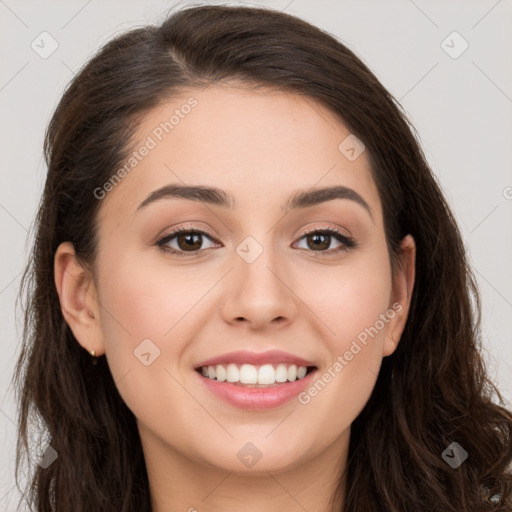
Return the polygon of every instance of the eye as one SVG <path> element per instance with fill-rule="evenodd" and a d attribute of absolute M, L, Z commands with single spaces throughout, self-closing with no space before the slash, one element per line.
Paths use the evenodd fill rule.
<path fill-rule="evenodd" d="M 344 235 L 338 231 L 332 228 L 327 227 L 320 229 L 316 229 L 308 231 L 302 236 L 300 240 L 305 239 L 307 247 L 304 247 L 313 251 L 327 254 L 331 254 L 349 250 L 357 245 L 353 238 Z M 342 245 L 333 250 L 327 251 L 325 249 L 329 248 L 333 239 Z"/>
<path fill-rule="evenodd" d="M 185 228 L 180 228 L 170 233 L 165 235 L 156 242 L 156 245 L 160 247 L 163 251 L 170 252 L 182 256 L 191 253 L 193 254 L 204 249 L 205 248 L 201 248 L 203 236 L 213 241 L 213 238 L 207 233 L 201 230 Z M 172 239 L 176 239 L 175 243 Z"/>

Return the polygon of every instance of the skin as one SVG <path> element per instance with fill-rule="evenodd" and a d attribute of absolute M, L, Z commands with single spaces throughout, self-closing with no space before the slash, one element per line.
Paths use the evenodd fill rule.
<path fill-rule="evenodd" d="M 402 241 L 402 267 L 392 276 L 384 230 L 381 202 L 364 153 L 351 162 L 337 148 L 349 132 L 332 113 L 313 100 L 281 92 L 215 85 L 202 90 L 191 89 L 149 112 L 134 138 L 138 148 L 156 127 L 193 95 L 199 103 L 100 203 L 99 250 L 92 275 L 78 264 L 71 242 L 62 243 L 55 256 L 55 278 L 63 313 L 78 342 L 87 350 L 105 355 L 121 395 L 136 417 L 148 470 L 153 512 L 238 510 L 253 511 L 327 511 L 330 497 L 346 463 L 351 424 L 369 399 L 383 358 L 394 352 L 406 322 L 414 280 L 415 244 L 410 234 Z M 316 362 L 320 375 L 348 350 L 358 334 L 374 324 L 396 302 L 402 308 L 307 405 L 294 400 L 269 410 L 241 410 L 208 393 L 192 368 L 202 360 L 236 350 L 283 350 Z M 136 212 L 138 205 L 153 191 L 167 184 L 217 186 L 236 197 L 234 210 L 193 201 L 173 198 L 161 199 Z M 340 198 L 284 214 L 281 208 L 293 191 L 341 184 L 355 190 L 370 206 L 373 217 L 355 201 Z M 202 237 L 201 251 L 181 257 L 165 252 L 153 243 L 158 237 L 182 226 L 208 231 L 213 238 Z M 327 226 L 356 239 L 358 247 L 334 253 L 342 244 L 333 237 L 318 251 L 303 230 Z M 234 249 L 249 235 L 263 247 L 263 253 L 252 263 L 245 262 Z M 147 338 L 159 348 L 161 354 L 147 367 L 134 356 L 134 349 Z M 249 440 L 263 454 L 253 467 L 243 465 L 236 454 Z M 178 250 L 186 245 L 175 238 L 168 245 Z"/>

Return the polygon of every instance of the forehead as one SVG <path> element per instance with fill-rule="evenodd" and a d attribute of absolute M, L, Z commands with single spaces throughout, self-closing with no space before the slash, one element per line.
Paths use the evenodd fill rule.
<path fill-rule="evenodd" d="M 378 193 L 371 175 L 367 158 L 364 151 L 355 159 L 347 159 L 343 143 L 353 137 L 338 117 L 313 99 L 270 89 L 251 90 L 246 88 L 214 85 L 203 89 L 190 89 L 168 99 L 147 113 L 136 130 L 131 142 L 132 156 L 124 162 L 124 175 L 108 193 L 100 209 L 112 209 L 123 215 L 131 215 L 150 192 L 169 184 L 203 185 L 221 188 L 236 198 L 236 205 L 259 209 L 263 206 L 277 205 L 278 210 L 294 190 L 343 185 L 358 191 L 375 211 L 380 210 Z"/>

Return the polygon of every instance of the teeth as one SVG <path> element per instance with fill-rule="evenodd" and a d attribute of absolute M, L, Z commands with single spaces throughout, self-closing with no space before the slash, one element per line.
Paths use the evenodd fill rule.
<path fill-rule="evenodd" d="M 262 366 L 258 369 L 257 378 L 258 384 L 266 384 L 264 385 L 274 384 L 276 381 L 276 372 L 271 364 L 267 364 Z"/>
<path fill-rule="evenodd" d="M 258 384 L 258 370 L 255 366 L 247 364 L 243 364 L 240 369 L 240 373 L 239 375 L 241 383 L 246 384 Z"/>
<path fill-rule="evenodd" d="M 240 380 L 240 374 L 239 370 L 237 366 L 233 364 L 229 364 L 227 367 L 226 372 L 227 382 L 228 382 L 232 383 L 237 382 Z"/>
<path fill-rule="evenodd" d="M 291 381 L 295 381 L 297 377 L 297 368 L 295 365 L 291 365 L 288 369 L 288 380 Z"/>
<path fill-rule="evenodd" d="M 288 371 L 287 367 L 283 364 L 279 364 L 281 365 L 278 365 L 275 371 L 275 381 L 281 383 L 286 382 L 288 378 Z"/>
<path fill-rule="evenodd" d="M 292 382 L 304 378 L 307 372 L 307 367 L 303 366 L 289 365 L 283 363 L 275 366 L 271 364 L 267 364 L 260 366 L 256 366 L 249 364 L 243 364 L 239 366 L 231 363 L 226 366 L 222 365 L 210 366 L 201 368 L 201 374 L 205 377 L 222 382 L 237 383 L 249 385 L 273 385 L 276 383 Z"/>
<path fill-rule="evenodd" d="M 226 375 L 226 371 L 223 366 L 219 365 L 217 365 L 215 369 L 215 373 L 214 378 L 215 376 L 218 381 L 225 381 L 227 377 Z"/>

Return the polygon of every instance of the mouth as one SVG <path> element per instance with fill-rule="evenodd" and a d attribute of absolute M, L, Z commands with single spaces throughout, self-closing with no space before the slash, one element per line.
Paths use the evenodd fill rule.
<path fill-rule="evenodd" d="M 313 383 L 318 370 L 317 366 L 299 366 L 287 364 L 266 364 L 259 366 L 247 364 L 238 365 L 231 363 L 227 365 L 222 364 L 197 367 L 195 372 L 208 393 L 208 398 L 220 399 L 224 402 L 239 409 L 248 410 L 257 410 L 272 409 L 298 398 L 299 395 Z"/>

